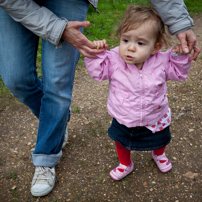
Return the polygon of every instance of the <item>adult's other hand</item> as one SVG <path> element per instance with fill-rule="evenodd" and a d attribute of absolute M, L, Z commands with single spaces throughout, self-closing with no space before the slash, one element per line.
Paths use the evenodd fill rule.
<path fill-rule="evenodd" d="M 192 55 L 189 59 L 191 62 L 191 60 L 195 60 L 196 62 L 197 56 L 198 56 L 200 52 L 200 48 L 195 35 L 193 31 L 191 30 L 193 29 L 189 29 L 181 33 L 176 35 L 181 44 L 182 49 L 184 52 L 185 53 L 191 53 L 192 49 L 194 51 Z"/>

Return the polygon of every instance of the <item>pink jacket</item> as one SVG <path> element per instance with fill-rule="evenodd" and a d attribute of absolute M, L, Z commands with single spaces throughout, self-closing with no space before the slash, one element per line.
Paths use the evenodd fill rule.
<path fill-rule="evenodd" d="M 143 66 L 142 70 L 140 70 L 134 65 L 125 63 L 119 55 L 118 51 L 119 47 L 116 47 L 110 51 L 106 51 L 98 55 L 97 59 L 84 58 L 84 59 L 87 70 L 93 79 L 100 81 L 109 79 L 109 93 L 107 105 L 109 114 L 113 117 L 120 123 L 128 127 L 132 127 L 150 125 L 157 122 L 168 110 L 168 99 L 166 95 L 167 89 L 166 81 L 170 80 L 179 81 L 183 81 L 188 75 L 191 64 L 188 60 L 190 55 L 176 56 L 172 55 L 170 50 L 163 52 L 159 51 L 155 56 L 150 56 Z"/>

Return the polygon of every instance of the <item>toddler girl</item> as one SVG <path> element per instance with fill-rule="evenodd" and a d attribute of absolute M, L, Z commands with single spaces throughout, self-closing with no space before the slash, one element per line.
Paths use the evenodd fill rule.
<path fill-rule="evenodd" d="M 117 31 L 120 41 L 120 45 L 110 51 L 105 50 L 102 54 L 97 54 L 97 59 L 85 58 L 85 64 L 88 71 L 92 78 L 98 81 L 109 79 L 109 95 L 107 105 L 109 114 L 113 117 L 112 123 L 108 130 L 109 137 L 115 141 L 117 152 L 120 162 L 119 166 L 113 169 L 110 173 L 111 178 L 115 180 L 120 180 L 133 171 L 134 167 L 131 157 L 131 150 L 142 151 L 152 151 L 152 157 L 160 170 L 164 173 L 170 171 L 172 166 L 165 154 L 166 145 L 171 141 L 171 135 L 169 129 L 171 118 L 171 113 L 168 106 L 167 89 L 166 81 L 170 80 L 179 81 L 183 81 L 188 75 L 191 63 L 189 61 L 189 55 L 184 55 L 180 45 L 175 45 L 172 49 L 165 52 L 161 52 L 162 45 L 168 45 L 166 37 L 164 25 L 156 12 L 151 7 L 140 7 L 132 5 L 128 7 L 125 13 L 125 18 Z M 107 49 L 106 40 L 94 41 L 98 49 L 103 48 Z"/>

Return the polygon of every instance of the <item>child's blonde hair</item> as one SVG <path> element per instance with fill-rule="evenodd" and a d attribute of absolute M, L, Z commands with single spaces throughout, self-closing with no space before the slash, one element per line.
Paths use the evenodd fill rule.
<path fill-rule="evenodd" d="M 169 46 L 168 37 L 166 33 L 164 24 L 161 19 L 160 17 L 154 9 L 148 6 L 138 6 L 132 5 L 128 7 L 125 12 L 125 17 L 123 21 L 117 30 L 117 36 L 120 38 L 122 34 L 133 29 L 135 29 L 139 27 L 141 25 L 146 22 L 151 21 L 155 22 L 156 28 L 154 31 L 156 35 L 156 43 L 161 43 L 161 44 L 166 46 L 167 47 Z"/>

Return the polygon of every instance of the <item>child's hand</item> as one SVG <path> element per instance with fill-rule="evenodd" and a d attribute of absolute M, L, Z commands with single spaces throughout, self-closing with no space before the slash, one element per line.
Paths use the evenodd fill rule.
<path fill-rule="evenodd" d="M 176 53 L 180 55 L 186 54 L 188 53 L 185 53 L 182 49 L 181 45 L 179 44 L 178 44 L 174 46 L 172 50 L 172 53 Z"/>
<path fill-rule="evenodd" d="M 108 48 L 108 44 L 107 46 L 106 41 L 104 38 L 103 40 L 93 41 L 94 45 L 98 48 L 96 49 L 104 49 L 102 48 L 107 49 Z"/>

